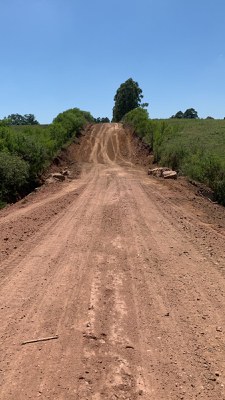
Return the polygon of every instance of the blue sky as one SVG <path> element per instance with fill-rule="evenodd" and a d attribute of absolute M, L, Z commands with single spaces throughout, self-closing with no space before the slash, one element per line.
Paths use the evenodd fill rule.
<path fill-rule="evenodd" d="M 138 82 L 143 91 L 145 101 L 149 103 L 149 113 L 151 118 L 166 118 L 180 110 L 184 111 L 191 106 L 197 110 L 199 117 L 204 118 L 209 115 L 218 118 L 225 118 L 225 0 L 219 0 L 154 0 L 0 0 L 1 21 L 0 28 L 0 47 L 1 51 L 0 74 L 1 78 L 0 101 L 0 119 L 12 113 L 33 113 L 40 123 L 49 123 L 59 113 L 69 108 L 76 107 L 89 111 L 96 117 L 112 116 L 113 98 L 120 84 L 131 77 Z"/>

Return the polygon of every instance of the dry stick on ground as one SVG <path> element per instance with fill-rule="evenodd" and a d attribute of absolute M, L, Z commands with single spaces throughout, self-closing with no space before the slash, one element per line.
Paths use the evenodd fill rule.
<path fill-rule="evenodd" d="M 54 336 L 43 338 L 35 339 L 22 342 L 21 344 L 24 345 L 26 344 L 39 342 L 51 340 L 57 339 L 60 337 L 57 335 L 55 336 Z"/>

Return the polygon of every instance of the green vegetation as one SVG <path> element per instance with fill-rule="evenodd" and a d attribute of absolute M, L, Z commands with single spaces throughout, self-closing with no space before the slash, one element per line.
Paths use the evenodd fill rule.
<path fill-rule="evenodd" d="M 0 152 L 0 189 L 1 197 L 0 202 L 4 204 L 4 200 L 12 199 L 16 196 L 18 192 L 26 183 L 29 176 L 29 168 L 27 163 L 19 157 L 17 155 L 13 155 L 5 152 Z"/>
<path fill-rule="evenodd" d="M 187 109 L 184 113 L 182 111 L 178 111 L 176 114 L 171 117 L 171 118 L 182 119 L 198 119 L 198 115 L 197 111 L 193 108 L 189 108 L 191 109 Z M 212 117 L 207 117 L 210 118 Z"/>
<path fill-rule="evenodd" d="M 153 149 L 153 139 L 154 133 L 156 129 L 156 125 L 153 121 L 149 119 L 149 116 L 148 111 L 142 108 L 137 108 L 130 111 L 124 116 L 123 120 L 122 120 L 125 125 L 128 125 L 132 127 L 137 135 L 141 138 L 144 143 L 149 145 L 151 150 Z"/>
<path fill-rule="evenodd" d="M 154 162 L 170 167 L 187 176 L 212 188 L 218 201 L 225 206 L 225 120 L 214 120 L 211 116 L 204 120 L 198 118 L 196 110 L 192 108 L 188 109 L 184 112 L 180 111 L 167 120 L 151 120 L 146 109 L 147 103 L 141 105 L 142 92 L 138 84 L 130 78 L 120 86 L 115 95 L 115 105 L 113 109 L 113 121 L 122 121 L 125 125 L 129 125 L 154 154 Z M 22 195 L 27 193 L 39 184 L 40 176 L 62 147 L 68 145 L 81 131 L 89 123 L 102 123 L 109 122 L 109 118 L 98 118 L 94 119 L 90 113 L 73 108 L 59 114 L 50 125 L 39 125 L 33 114 L 27 114 L 23 116 L 16 114 L 12 114 L 0 121 L 0 208 L 7 202 L 14 201 Z"/>
<path fill-rule="evenodd" d="M 40 123 L 36 120 L 34 115 L 32 114 L 25 114 L 24 116 L 19 114 L 12 114 L 5 118 L 4 117 L 4 122 L 8 125 L 15 125 L 19 126 L 26 125 L 36 125 Z"/>
<path fill-rule="evenodd" d="M 141 99 L 143 98 L 142 91 L 139 86 L 137 82 L 133 81 L 134 80 L 130 78 L 119 87 L 114 98 L 115 104 L 113 110 L 113 122 L 117 122 L 121 121 L 125 114 L 134 109 L 141 106 L 146 108 L 149 104 L 145 103 L 141 105 Z"/>
<path fill-rule="evenodd" d="M 154 161 L 164 166 L 167 166 L 195 180 L 205 184 L 212 189 L 218 202 L 225 205 L 225 121 L 209 119 L 204 120 L 198 119 L 187 119 L 149 120 L 146 110 L 137 109 L 130 112 L 124 117 L 123 122 L 132 126 L 137 134 L 144 142 L 149 144 L 154 153 Z"/>
<path fill-rule="evenodd" d="M 102 117 L 104 118 L 99 117 L 97 118 L 95 118 L 94 121 L 96 123 L 110 123 L 110 121 L 108 117 Z"/>
<path fill-rule="evenodd" d="M 206 119 L 208 120 L 184 121 L 169 120 L 166 122 L 170 130 L 170 134 L 165 135 L 160 149 L 161 163 L 171 164 L 171 160 L 176 157 L 178 161 L 177 168 L 184 174 L 195 180 L 206 184 L 214 190 L 216 198 L 221 204 L 225 205 L 225 124 L 224 120 L 216 120 Z"/>
<path fill-rule="evenodd" d="M 27 193 L 38 184 L 40 175 L 43 171 L 50 163 L 62 146 L 66 145 L 78 135 L 85 125 L 94 121 L 90 113 L 74 108 L 59 114 L 49 126 L 33 125 L 35 126 L 8 126 L 7 121 L 5 120 L 0 121 L 0 207 L 5 202 L 14 201 L 22 194 Z"/>

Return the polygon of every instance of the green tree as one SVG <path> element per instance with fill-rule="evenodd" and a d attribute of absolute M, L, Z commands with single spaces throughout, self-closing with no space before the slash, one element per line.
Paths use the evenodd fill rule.
<path fill-rule="evenodd" d="M 184 115 L 182 111 L 178 111 L 175 115 L 170 118 L 173 118 L 180 119 L 184 118 Z"/>
<path fill-rule="evenodd" d="M 8 125 L 35 125 L 39 124 L 37 120 L 36 120 L 34 115 L 32 114 L 25 114 L 24 116 L 19 114 L 12 114 L 8 116 L 7 119 L 5 118 L 6 121 L 8 121 Z"/>
<path fill-rule="evenodd" d="M 95 123 L 109 123 L 110 121 L 108 117 L 101 117 L 103 118 L 99 117 L 97 118 L 95 118 Z"/>
<path fill-rule="evenodd" d="M 183 118 L 190 119 L 198 119 L 198 115 L 197 111 L 193 108 L 189 108 L 191 109 L 188 109 L 184 112 L 183 117 Z"/>
<path fill-rule="evenodd" d="M 113 110 L 113 122 L 118 122 L 122 120 L 123 116 L 129 112 L 130 111 L 141 106 L 141 101 L 143 97 L 142 92 L 140 88 L 138 83 L 136 82 L 131 78 L 126 81 L 120 85 L 118 89 L 114 98 L 115 104 Z M 144 106 L 148 106 L 147 102 L 146 104 L 145 102 Z"/>
<path fill-rule="evenodd" d="M 25 114 L 24 117 L 24 121 L 26 124 L 27 125 L 36 125 L 40 123 L 36 120 L 34 115 L 32 114 Z"/>

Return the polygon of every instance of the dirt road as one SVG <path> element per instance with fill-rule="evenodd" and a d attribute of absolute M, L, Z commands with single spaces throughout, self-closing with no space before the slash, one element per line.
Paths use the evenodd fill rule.
<path fill-rule="evenodd" d="M 189 399 L 225 399 L 225 252 L 224 248 L 225 230 L 225 213 L 223 208 L 200 197 L 183 181 L 167 182 L 148 177 L 145 170 L 133 163 L 135 149 L 130 136 L 125 133 L 119 124 L 107 124 L 94 127 L 83 139 L 79 147 L 79 158 L 83 165 L 81 178 L 46 187 L 0 213 L 0 234 L 1 254 L 0 277 L 1 348 L 0 353 L 0 400 L 49 399 L 53 400 L 92 399 L 160 400 Z M 23 341 L 46 337 L 59 335 L 58 339 L 22 345 Z"/>

